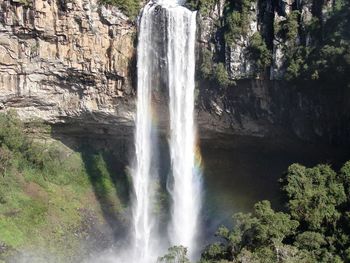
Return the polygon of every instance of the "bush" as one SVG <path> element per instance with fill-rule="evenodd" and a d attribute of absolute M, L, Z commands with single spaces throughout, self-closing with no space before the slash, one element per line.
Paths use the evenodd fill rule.
<path fill-rule="evenodd" d="M 235 84 L 234 81 L 230 80 L 226 69 L 224 63 L 214 63 L 212 59 L 212 54 L 209 50 L 205 49 L 202 52 L 202 61 L 200 67 L 200 73 L 203 79 L 209 80 L 213 82 L 220 87 L 225 88 L 231 85 Z"/>
<path fill-rule="evenodd" d="M 255 0 L 240 0 L 238 1 L 230 1 L 225 7 L 225 18 L 224 16 L 225 22 L 225 42 L 230 45 L 237 40 L 240 36 L 244 36 L 248 33 L 249 25 L 249 14 L 252 3 L 255 3 Z"/>
<path fill-rule="evenodd" d="M 223 63 L 217 63 L 214 69 L 213 75 L 214 79 L 217 83 L 219 86 L 223 87 L 227 87 L 231 84 L 232 84 L 231 80 L 229 79 L 227 71 Z"/>
<path fill-rule="evenodd" d="M 251 59 L 254 61 L 257 68 L 260 71 L 264 70 L 271 62 L 272 56 L 271 51 L 268 49 L 266 44 L 259 32 L 255 32 L 252 36 L 249 41 L 250 45 L 248 49 Z"/>
<path fill-rule="evenodd" d="M 217 2 L 217 0 L 188 0 L 187 2 L 186 0 L 185 6 L 191 10 L 198 10 L 201 14 L 206 15 L 208 15 L 211 10 L 213 10 L 214 7 Z"/>
<path fill-rule="evenodd" d="M 168 253 L 162 257 L 158 258 L 157 263 L 190 263 L 190 262 L 187 257 L 187 250 L 185 247 L 181 246 L 173 246 L 168 249 Z"/>
<path fill-rule="evenodd" d="M 206 79 L 210 79 L 212 74 L 213 63 L 212 58 L 212 53 L 207 49 L 203 49 L 202 54 L 202 61 L 200 67 L 200 71 L 202 78 Z"/>
<path fill-rule="evenodd" d="M 8 149 L 16 151 L 21 151 L 25 145 L 24 125 L 23 124 L 19 119 L 15 111 L 9 111 L 9 112 L 0 114 L 0 145 L 3 146 L 5 145 Z"/>
<path fill-rule="evenodd" d="M 140 1 L 138 0 L 100 0 L 100 4 L 111 5 L 115 6 L 119 8 L 127 15 L 131 18 L 135 18 L 138 14 L 140 10 Z"/>
<path fill-rule="evenodd" d="M 276 23 L 274 27 L 276 34 L 281 41 L 285 58 L 284 64 L 286 69 L 285 79 L 290 80 L 296 80 L 300 79 L 311 80 L 325 80 L 329 82 L 337 81 L 340 87 L 349 85 L 350 81 L 350 76 L 346 72 L 350 72 L 350 36 L 348 29 L 350 26 L 350 2 L 340 0 L 334 2 L 333 8 L 327 11 L 327 16 L 321 17 L 320 14 L 314 14 L 310 21 L 302 21 L 300 15 L 300 11 L 294 10 L 288 15 L 286 20 Z M 320 9 L 325 8 L 323 3 Z"/>

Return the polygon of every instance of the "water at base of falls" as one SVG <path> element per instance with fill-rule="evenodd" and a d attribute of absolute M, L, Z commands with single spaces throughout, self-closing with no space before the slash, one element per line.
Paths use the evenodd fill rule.
<path fill-rule="evenodd" d="M 156 163 L 153 158 L 157 149 L 156 140 L 156 127 L 153 126 L 152 93 L 155 89 L 159 90 L 164 82 L 169 91 L 170 136 L 169 141 L 172 174 L 168 181 L 168 187 L 172 202 L 171 209 L 171 217 L 168 229 L 169 239 L 168 237 L 169 246 L 182 245 L 188 248 L 191 256 L 196 252 L 196 235 L 198 224 L 198 217 L 201 204 L 200 199 L 200 174 L 196 171 L 195 154 L 195 127 L 193 118 L 194 100 L 195 44 L 196 22 L 196 14 L 179 5 L 179 2 L 172 0 L 161 0 L 157 2 L 150 2 L 144 7 L 139 22 L 139 31 L 137 53 L 137 72 L 138 76 L 137 83 L 138 88 L 135 139 L 135 147 L 136 153 L 132 173 L 132 179 L 134 188 L 133 211 L 133 238 L 134 262 L 143 263 L 155 262 L 157 257 L 163 253 L 164 248 L 160 248 L 160 237 L 157 218 L 153 206 L 156 193 L 155 183 L 158 179 Z"/>

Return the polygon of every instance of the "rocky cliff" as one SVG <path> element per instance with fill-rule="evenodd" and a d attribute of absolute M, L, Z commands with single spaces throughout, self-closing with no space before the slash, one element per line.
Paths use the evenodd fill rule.
<path fill-rule="evenodd" d="M 108 122 L 118 119 L 118 122 L 131 122 L 132 100 L 132 70 L 135 52 L 134 43 L 136 33 L 135 26 L 129 19 L 116 8 L 100 6 L 93 0 L 78 0 L 70 1 L 54 0 L 12 1 L 2 0 L 0 6 L 0 106 L 2 110 L 14 108 L 23 119 L 39 118 L 51 123 L 57 123 L 80 120 L 84 122 Z"/>
<path fill-rule="evenodd" d="M 306 141 L 333 143 L 349 143 L 350 128 L 348 124 L 350 119 L 349 108 L 349 78 L 344 77 L 346 71 L 350 70 L 348 61 L 344 66 L 334 50 L 338 51 L 341 57 L 346 57 L 347 46 L 340 44 L 348 42 L 340 22 L 349 25 L 348 15 L 350 9 L 343 13 L 340 1 L 301 1 L 297 0 L 265 1 L 244 0 L 232 1 L 221 0 L 212 2 L 203 0 L 198 0 L 196 8 L 201 10 L 198 18 L 199 30 L 198 59 L 197 67 L 199 98 L 198 102 L 201 127 L 211 130 L 215 129 L 223 133 L 231 133 L 278 138 L 291 136 Z M 215 76 L 221 63 L 226 70 L 227 75 L 221 72 L 219 76 Z M 339 42 L 335 40 L 338 36 Z M 333 36 L 334 31 L 337 36 Z M 209 57 L 211 61 L 206 61 Z M 336 61 L 333 65 L 332 60 Z"/>
<path fill-rule="evenodd" d="M 135 82 L 136 24 L 115 7 L 101 5 L 94 0 L 26 0 L 0 0 L 0 110 L 16 109 L 22 119 L 39 118 L 56 125 L 58 131 L 70 134 L 114 135 L 131 136 L 135 109 Z M 248 1 L 249 5 L 233 6 L 232 14 L 239 14 L 240 19 L 229 32 L 225 20 L 229 17 L 225 12 L 225 0 L 218 0 L 207 13 L 201 12 L 198 16 L 197 78 L 198 82 L 197 115 L 200 134 L 204 137 L 219 133 L 277 137 L 292 136 L 309 141 L 348 142 L 350 132 L 348 92 L 346 88 L 332 89 L 329 84 L 321 85 L 311 82 L 287 82 L 280 80 L 285 74 L 286 50 L 292 42 L 296 44 L 309 38 L 298 32 L 293 40 L 287 40 L 277 33 L 277 24 L 289 22 L 289 16 L 295 9 L 301 14 L 299 23 L 310 20 L 317 13 L 320 18 L 327 16 L 327 9 L 319 10 L 307 1 L 297 7 L 298 1 Z M 209 51 L 213 64 L 222 63 L 230 80 L 236 80 L 226 87 L 220 86 L 217 82 L 203 78 L 201 71 L 204 50 Z M 269 50 L 265 60 L 251 55 L 251 45 L 253 37 L 264 48 L 261 52 Z M 166 94 L 156 98 L 161 110 L 166 103 Z"/>

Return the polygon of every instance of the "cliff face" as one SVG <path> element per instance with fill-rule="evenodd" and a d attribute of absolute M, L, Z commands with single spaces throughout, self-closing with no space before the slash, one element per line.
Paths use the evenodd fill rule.
<path fill-rule="evenodd" d="M 107 122 L 116 119 L 131 121 L 132 102 L 127 103 L 133 93 L 131 80 L 132 68 L 134 61 L 134 41 L 136 32 L 134 24 L 116 8 L 110 8 L 100 7 L 95 0 L 76 0 L 72 1 L 54 0 L 35 0 L 31 2 L 12 0 L 0 0 L 0 109 L 5 110 L 13 107 L 23 119 L 37 117 L 52 123 L 81 119 L 85 122 Z"/>
<path fill-rule="evenodd" d="M 34 0 L 30 2 L 22 0 L 0 0 L 0 110 L 16 109 L 22 119 L 40 118 L 57 126 L 57 131 L 72 134 L 112 135 L 131 136 L 132 132 L 135 107 L 135 82 L 136 66 L 135 55 L 136 25 L 116 8 L 100 6 L 96 0 L 73 0 L 69 1 L 57 0 Z M 339 142 L 338 138 L 349 138 L 350 130 L 348 126 L 349 112 L 348 94 L 346 89 L 332 90 L 325 85 L 318 90 L 317 84 L 297 83 L 292 84 L 278 81 L 284 73 L 284 48 L 288 47 L 288 42 L 283 42 L 274 32 L 274 25 L 285 20 L 292 10 L 293 1 L 252 1 L 246 12 L 247 23 L 244 33 L 236 34 L 233 43 L 225 44 L 222 20 L 224 16 L 224 0 L 219 0 L 207 15 L 199 15 L 198 26 L 197 70 L 201 68 L 201 54 L 204 49 L 209 49 L 215 60 L 224 62 L 229 78 L 237 80 L 236 85 L 223 88 L 210 81 L 203 80 L 198 72 L 198 86 L 197 114 L 200 134 L 205 137 L 213 134 L 224 133 L 259 136 L 281 136 L 288 135 L 311 141 Z M 249 53 L 250 38 L 257 33 L 261 35 L 272 52 L 271 68 L 258 72 L 255 61 Z M 309 21 L 313 7 L 307 3 L 299 7 L 303 21 Z M 156 94 L 157 108 L 166 115 L 166 91 L 165 94 Z M 162 131 L 167 129 L 167 116 L 160 116 Z M 319 16 L 326 16 L 327 12 L 319 9 Z M 299 36 L 294 41 L 300 41 Z"/>
<path fill-rule="evenodd" d="M 299 1 L 295 0 L 275 1 L 261 1 L 241 0 L 234 1 L 217 1 L 209 12 L 200 15 L 198 20 L 199 28 L 198 61 L 197 66 L 198 70 L 199 96 L 198 104 L 200 125 L 206 130 L 245 135 L 263 136 L 282 139 L 286 137 L 294 137 L 307 141 L 341 144 L 349 142 L 350 128 L 348 124 L 350 119 L 349 109 L 350 105 L 347 84 L 340 80 L 329 81 L 298 79 L 290 81 L 286 80 L 287 67 L 292 53 L 303 52 L 307 53 L 309 47 L 314 48 L 315 43 L 319 43 L 325 40 L 315 38 L 320 32 L 315 34 L 310 28 L 315 26 L 321 28 L 325 26 L 326 21 L 335 9 L 335 1 Z M 212 67 L 221 63 L 225 66 L 228 78 L 236 82 L 223 87 L 214 76 L 203 80 L 202 66 L 209 68 L 204 62 L 207 50 L 211 52 L 213 61 Z M 309 66 L 306 61 L 300 64 L 296 56 L 292 70 L 301 71 Z M 264 52 L 268 53 L 269 57 L 266 64 L 261 63 L 265 56 Z M 258 51 L 258 56 L 253 53 Z"/>
<path fill-rule="evenodd" d="M 241 135 L 248 135 L 271 138 L 276 141 L 292 140 L 296 138 L 310 142 L 339 145 L 349 143 L 349 112 L 350 104 L 348 99 L 350 95 L 346 88 L 334 90 L 334 87 L 316 85 L 311 82 L 300 83 L 293 85 L 281 81 L 259 80 L 239 80 L 236 87 L 229 87 L 224 90 L 219 90 L 205 82 L 201 82 L 203 90 L 198 100 L 199 112 L 200 131 L 207 131 L 202 134 L 204 138 L 211 131 L 216 131 L 225 134 L 235 133 Z"/>

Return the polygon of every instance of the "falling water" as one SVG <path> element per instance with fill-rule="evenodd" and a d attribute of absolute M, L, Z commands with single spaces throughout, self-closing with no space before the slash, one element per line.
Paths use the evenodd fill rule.
<path fill-rule="evenodd" d="M 153 80 L 154 77 L 152 73 L 156 70 L 156 55 L 153 50 L 154 45 L 153 40 L 153 16 L 154 6 L 150 5 L 146 5 L 142 13 L 141 19 L 139 23 L 139 38 L 137 50 L 137 56 L 138 60 L 137 67 L 137 83 L 138 87 L 137 96 L 137 109 L 136 122 L 135 141 L 136 159 L 132 175 L 135 196 L 133 203 L 133 226 L 134 230 L 133 243 L 134 257 L 133 262 L 151 262 L 153 249 L 152 244 L 157 238 L 154 233 L 153 227 L 155 223 L 152 213 L 152 199 L 154 195 L 154 189 L 152 189 L 152 181 L 157 178 L 156 172 L 152 164 L 152 150 L 154 147 L 154 139 L 152 125 L 152 117 L 151 100 Z"/>
<path fill-rule="evenodd" d="M 161 90 L 163 86 L 169 88 L 170 138 L 169 144 L 172 168 L 172 175 L 169 180 L 169 191 L 172 197 L 171 218 L 169 225 L 169 233 L 170 245 L 182 245 L 187 247 L 192 255 L 195 251 L 197 224 L 200 207 L 200 177 L 195 168 L 195 130 L 193 117 L 194 103 L 195 40 L 196 26 L 196 14 L 183 7 L 175 0 L 160 0 L 151 2 L 145 6 L 140 17 L 137 55 L 138 59 L 137 68 L 138 80 L 137 110 L 135 139 L 136 159 L 132 175 L 135 196 L 133 204 L 133 220 L 134 236 L 133 240 L 134 262 L 154 262 L 159 249 L 156 244 L 160 239 L 155 226 L 157 217 L 152 213 L 155 193 L 153 186 L 157 176 L 153 159 L 156 144 L 152 122 L 152 91 Z"/>
<path fill-rule="evenodd" d="M 170 226 L 170 237 L 172 245 L 182 245 L 188 248 L 191 256 L 195 252 L 196 236 L 198 220 L 198 216 L 200 208 L 200 175 L 195 168 L 195 139 L 194 114 L 194 92 L 195 82 L 194 78 L 195 68 L 195 53 L 196 13 L 180 6 L 167 8 L 168 24 L 167 30 L 168 34 L 168 47 L 167 51 L 168 65 L 170 125 L 171 130 L 170 139 L 170 149 L 172 165 L 172 174 L 170 192 L 173 200 L 172 215 Z"/>

